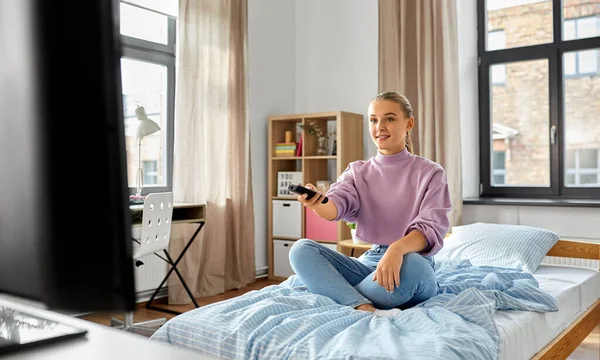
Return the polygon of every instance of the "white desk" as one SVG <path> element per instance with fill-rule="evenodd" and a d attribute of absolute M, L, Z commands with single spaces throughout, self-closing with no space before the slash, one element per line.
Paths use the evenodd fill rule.
<path fill-rule="evenodd" d="M 190 350 L 173 347 L 167 344 L 151 340 L 143 336 L 68 316 L 5 299 L 0 297 L 0 304 L 39 316 L 88 330 L 85 337 L 63 340 L 57 343 L 41 345 L 35 348 L 13 353 L 8 353 L 0 357 L 3 360 L 39 360 L 43 359 L 72 360 L 95 360 L 104 359 L 115 360 L 124 359 L 165 360 L 169 359 L 186 360 L 190 359 L 201 360 L 215 360 L 216 358 L 196 353 Z"/>
<path fill-rule="evenodd" d="M 180 203 L 174 203 L 173 207 L 172 224 L 183 223 L 199 223 L 204 221 L 206 204 Z M 132 225 L 137 225 L 141 223 L 143 214 L 143 204 L 139 204 L 137 205 L 129 205 L 131 216 L 132 214 Z"/>

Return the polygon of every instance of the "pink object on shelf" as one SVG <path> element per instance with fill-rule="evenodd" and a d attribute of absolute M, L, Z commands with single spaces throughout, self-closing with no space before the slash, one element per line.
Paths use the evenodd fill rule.
<path fill-rule="evenodd" d="M 296 156 L 298 157 L 302 156 L 303 138 L 303 137 L 301 134 L 299 142 L 297 143 L 296 150 Z"/>
<path fill-rule="evenodd" d="M 327 221 L 321 218 L 312 211 L 312 210 L 305 208 L 305 237 L 312 240 L 337 242 L 337 230 L 338 224 L 337 222 Z"/>

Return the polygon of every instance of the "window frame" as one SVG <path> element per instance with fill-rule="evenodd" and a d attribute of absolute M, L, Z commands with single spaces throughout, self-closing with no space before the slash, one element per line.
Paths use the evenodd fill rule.
<path fill-rule="evenodd" d="M 144 10 L 158 13 L 167 17 L 168 21 L 168 44 L 161 44 L 120 34 L 121 44 L 121 58 L 125 58 L 152 63 L 167 67 L 167 84 L 166 135 L 164 139 L 163 155 L 165 160 L 165 186 L 153 185 L 144 185 L 142 195 L 146 195 L 153 192 L 161 192 L 172 191 L 173 185 L 174 143 L 175 86 L 175 80 L 176 72 L 175 68 L 176 62 L 176 18 L 170 15 L 130 3 L 126 1 L 120 1 L 120 3 L 138 7 Z M 130 196 L 136 193 L 136 185 L 129 187 Z"/>
<path fill-rule="evenodd" d="M 600 36 L 573 40 L 562 41 L 563 13 L 562 0 L 552 0 L 553 34 L 553 41 L 549 43 L 486 51 L 487 33 L 487 19 L 486 0 L 477 0 L 478 50 L 479 125 L 480 167 L 480 197 L 507 198 L 570 199 L 600 199 L 600 187 L 584 187 L 580 188 L 566 187 L 564 183 L 565 179 L 564 127 L 565 121 L 564 116 L 563 57 L 564 52 L 577 51 L 600 48 Z M 548 136 L 550 137 L 552 127 L 557 128 L 554 145 L 549 140 L 550 152 L 550 187 L 512 186 L 492 186 L 492 141 L 490 69 L 492 65 L 513 62 L 544 59 L 548 60 L 549 110 Z"/>

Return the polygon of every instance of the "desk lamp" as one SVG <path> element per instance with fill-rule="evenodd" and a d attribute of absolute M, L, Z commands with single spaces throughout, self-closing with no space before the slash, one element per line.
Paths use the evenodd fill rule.
<path fill-rule="evenodd" d="M 159 125 L 155 122 L 147 117 L 147 115 L 143 106 L 138 106 L 135 111 L 137 119 L 139 120 L 137 127 L 136 134 L 138 141 L 138 168 L 136 176 L 136 197 L 142 197 L 143 179 L 143 172 L 141 156 L 142 154 L 142 140 L 144 136 L 150 135 L 160 130 Z"/>

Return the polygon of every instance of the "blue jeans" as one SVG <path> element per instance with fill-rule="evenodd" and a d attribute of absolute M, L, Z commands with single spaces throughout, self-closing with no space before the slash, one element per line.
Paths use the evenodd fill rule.
<path fill-rule="evenodd" d="M 339 304 L 350 306 L 354 308 L 362 304 L 371 304 L 378 309 L 407 308 L 414 306 L 437 294 L 438 284 L 435 276 L 433 259 L 416 253 L 409 253 L 405 255 L 400 272 L 400 285 L 390 294 L 375 281 L 372 281 L 378 263 L 389 246 L 381 245 L 373 245 L 371 249 L 357 259 L 337 252 L 310 239 L 300 239 L 295 242 L 290 251 L 289 256 L 291 265 L 295 273 L 311 292 L 329 297 Z"/>

